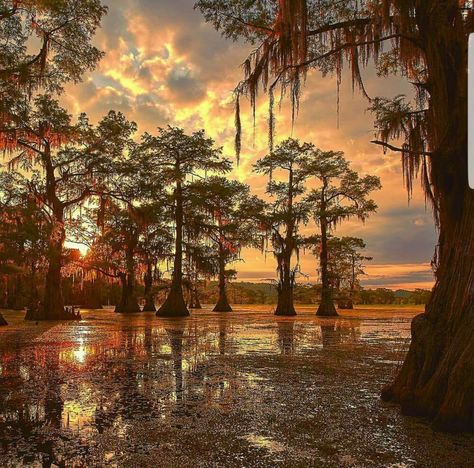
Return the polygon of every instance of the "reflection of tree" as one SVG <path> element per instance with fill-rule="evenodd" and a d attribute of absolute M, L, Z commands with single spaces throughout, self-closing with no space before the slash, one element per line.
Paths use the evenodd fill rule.
<path fill-rule="evenodd" d="M 341 342 L 340 336 L 339 329 L 337 329 L 334 323 L 321 326 L 321 331 L 322 343 L 323 347 L 326 347 L 338 344 Z"/>
<path fill-rule="evenodd" d="M 291 321 L 277 322 L 278 343 L 280 350 L 281 354 L 286 355 L 290 355 L 294 354 L 296 346 L 295 345 L 294 326 L 295 324 L 293 320 Z"/>
<path fill-rule="evenodd" d="M 182 402 L 184 396 L 183 373 L 183 339 L 185 326 L 185 322 L 177 321 L 171 326 L 165 327 L 165 329 L 169 339 L 171 348 L 171 356 L 173 360 L 173 366 L 175 382 L 175 392 L 177 403 Z"/>
<path fill-rule="evenodd" d="M 223 356 L 224 354 L 225 356 L 227 341 L 227 335 L 228 321 L 226 317 L 221 317 L 219 320 L 219 337 L 218 342 L 219 354 Z"/>
<path fill-rule="evenodd" d="M 346 343 L 351 344 L 356 343 L 360 337 L 360 322 L 351 320 L 339 320 L 329 320 L 320 326 L 322 343 L 323 347 L 333 346 Z"/>
<path fill-rule="evenodd" d="M 1 358 L 2 370 L 0 383 L 3 388 L 11 389 L 9 392 L 0 392 L 0 437 L 3 449 L 6 453 L 9 449 L 16 451 L 15 461 L 27 466 L 39 464 L 48 468 L 54 463 L 61 465 L 56 458 L 55 450 L 56 440 L 53 433 L 61 430 L 64 404 L 61 394 L 61 379 L 59 363 L 59 348 L 55 346 L 47 349 L 44 353 L 36 352 L 33 359 L 25 360 L 19 348 L 15 348 L 11 353 L 5 352 Z M 28 444 L 32 444 L 31 451 L 18 452 L 14 442 L 20 439 Z M 43 438 L 42 429 L 46 426 L 52 429 Z M 22 373 L 30 376 L 27 381 L 22 378 Z"/>

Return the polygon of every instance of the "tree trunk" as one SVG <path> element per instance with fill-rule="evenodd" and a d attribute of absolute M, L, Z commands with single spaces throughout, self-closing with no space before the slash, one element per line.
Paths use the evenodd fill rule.
<path fill-rule="evenodd" d="M 213 310 L 215 312 L 232 312 L 232 309 L 229 303 L 227 295 L 226 281 L 225 272 L 225 256 L 224 247 L 220 241 L 219 244 L 219 283 L 218 281 L 219 294 L 218 301 L 216 305 Z"/>
<path fill-rule="evenodd" d="M 293 299 L 294 287 L 291 275 L 291 254 L 286 253 L 282 261 L 282 265 L 280 269 L 280 278 L 277 291 L 278 296 L 277 305 L 275 312 L 275 315 L 280 316 L 295 316 L 296 312 Z M 286 249 L 288 252 L 288 247 Z"/>
<path fill-rule="evenodd" d="M 462 198 L 453 197 L 458 190 L 453 190 L 449 202 L 447 196 L 440 204 L 440 220 L 439 263 L 436 283 L 425 313 L 419 315 L 412 321 L 412 341 L 408 354 L 400 371 L 394 382 L 383 389 L 382 399 L 401 403 L 404 414 L 425 416 L 433 420 L 438 427 L 449 430 L 461 430 L 474 431 L 474 253 L 474 192 L 467 187 L 466 177 L 458 185 L 464 187 Z M 462 154 L 466 160 L 467 151 Z"/>
<path fill-rule="evenodd" d="M 155 298 L 153 292 L 153 279 L 152 266 L 149 261 L 147 265 L 147 270 L 144 276 L 144 283 L 145 291 L 144 289 L 145 303 L 143 309 L 144 312 L 156 312 L 155 302 Z"/>
<path fill-rule="evenodd" d="M 141 312 L 135 293 L 135 268 L 134 255 L 138 241 L 138 237 L 136 231 L 131 233 L 130 237 L 126 245 L 126 273 L 119 273 L 122 288 L 121 291 L 121 298 L 119 303 L 116 307 L 115 312 L 120 313 L 134 313 Z"/>
<path fill-rule="evenodd" d="M 318 316 L 328 316 L 330 317 L 338 315 L 334 305 L 332 291 L 329 280 L 328 267 L 328 257 L 327 234 L 327 228 L 325 220 L 321 220 L 321 243 L 320 262 L 322 286 L 321 295 L 321 301 L 316 314 Z"/>
<path fill-rule="evenodd" d="M 431 157 L 431 183 L 438 209 L 439 227 L 438 262 L 435 287 L 424 313 L 415 317 L 412 323 L 412 341 L 404 363 L 394 382 L 384 388 L 382 395 L 383 399 L 401 403 L 404 414 L 425 416 L 433 420 L 438 428 L 457 431 L 474 431 L 474 196 L 474 191 L 468 188 L 467 171 L 467 48 L 467 39 L 447 13 L 442 11 L 450 23 L 441 28 L 430 23 L 432 17 L 438 17 L 440 12 L 435 15 L 427 16 L 422 31 L 428 45 L 426 52 L 428 69 L 433 73 L 430 106 L 430 117 L 434 126 L 433 135 L 436 150 Z M 453 7 L 450 12 L 457 12 L 457 2 L 436 4 L 440 8 Z M 426 8 L 432 8 L 432 2 L 427 2 Z M 420 8 L 425 6 L 423 1 Z"/>
<path fill-rule="evenodd" d="M 70 312 L 65 310 L 61 284 L 62 279 L 61 274 L 63 250 L 66 235 L 63 220 L 63 208 L 61 207 L 56 209 L 54 217 L 52 229 L 49 241 L 48 256 L 48 268 L 46 276 L 45 288 L 43 302 L 39 306 L 28 310 L 24 320 L 73 320 L 78 319 Z"/>
<path fill-rule="evenodd" d="M 100 291 L 95 283 L 91 282 L 86 282 L 84 286 L 83 297 L 83 301 L 82 308 L 95 310 L 103 308 L 102 303 Z"/>
<path fill-rule="evenodd" d="M 8 301 L 7 308 L 14 310 L 23 310 L 25 306 L 25 299 L 23 279 L 23 275 L 18 274 L 13 277 L 14 281 L 9 290 L 8 297 Z"/>
<path fill-rule="evenodd" d="M 165 301 L 156 313 L 157 316 L 164 317 L 180 317 L 189 316 L 189 312 L 183 296 L 182 279 L 182 254 L 183 248 L 182 244 L 183 240 L 183 198 L 181 182 L 178 181 L 175 189 L 176 207 L 175 215 L 176 221 L 176 230 L 175 249 L 174 266 L 170 291 Z"/>
<path fill-rule="evenodd" d="M 117 313 L 136 313 L 141 312 L 138 302 L 134 293 L 134 284 L 133 277 L 128 273 L 120 273 L 121 289 L 121 296 L 119 304 L 116 306 L 115 311 Z"/>
<path fill-rule="evenodd" d="M 202 307 L 199 298 L 198 289 L 195 285 L 191 285 L 190 292 L 190 296 L 189 307 L 192 309 L 202 309 Z"/>
<path fill-rule="evenodd" d="M 0 314 L 0 326 L 5 326 L 9 324 L 7 322 L 1 313 Z"/>

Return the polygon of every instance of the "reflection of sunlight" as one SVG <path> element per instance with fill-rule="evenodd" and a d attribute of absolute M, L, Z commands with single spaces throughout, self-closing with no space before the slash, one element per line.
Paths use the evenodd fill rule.
<path fill-rule="evenodd" d="M 82 338 L 81 340 L 80 347 L 72 352 L 76 361 L 80 363 L 84 363 L 86 358 L 87 354 L 86 348 L 84 346 Z"/>
<path fill-rule="evenodd" d="M 60 357 L 61 361 L 64 361 L 69 363 L 78 364 L 85 364 L 87 358 L 90 353 L 90 348 L 84 345 L 84 339 L 80 338 L 78 341 L 78 347 L 71 349 L 64 350 L 60 353 Z"/>

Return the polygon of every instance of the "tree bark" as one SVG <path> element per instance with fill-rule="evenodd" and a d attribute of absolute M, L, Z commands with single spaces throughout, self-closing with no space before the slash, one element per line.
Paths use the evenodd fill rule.
<path fill-rule="evenodd" d="M 328 257 L 327 234 L 327 227 L 326 222 L 323 218 L 321 221 L 321 248 L 320 257 L 321 279 L 322 282 L 321 299 L 316 315 L 319 316 L 333 317 L 338 315 L 334 304 L 332 291 L 329 280 L 328 267 Z"/>
<path fill-rule="evenodd" d="M 48 268 L 46 276 L 44 295 L 43 301 L 40 306 L 29 309 L 24 319 L 37 321 L 46 320 L 76 320 L 77 318 L 72 313 L 65 311 L 61 283 L 62 278 L 61 276 L 63 249 L 66 236 L 63 219 L 63 206 L 58 206 L 55 210 L 52 229 L 49 241 L 48 252 Z"/>
<path fill-rule="evenodd" d="M 277 300 L 277 306 L 275 311 L 275 315 L 280 316 L 296 316 L 296 311 L 294 307 L 294 302 L 293 298 L 294 288 L 293 282 L 291 276 L 291 268 L 290 266 L 291 256 L 286 254 L 281 268 L 280 279 L 277 290 L 278 299 Z"/>
<path fill-rule="evenodd" d="M 135 266 L 134 255 L 138 241 L 138 237 L 136 231 L 131 233 L 131 235 L 126 245 L 126 272 L 119 273 L 119 277 L 121 282 L 121 298 L 119 304 L 115 307 L 115 312 L 120 313 L 134 313 L 141 312 L 135 293 Z"/>
<path fill-rule="evenodd" d="M 144 276 L 144 283 L 145 291 L 144 289 L 145 303 L 143 309 L 144 312 L 156 312 L 155 299 L 153 292 L 153 279 L 152 266 L 149 261 L 147 265 L 147 270 Z"/>
<path fill-rule="evenodd" d="M 202 309 L 202 307 L 199 299 L 198 288 L 193 284 L 190 289 L 190 295 L 189 308 L 194 309 Z"/>
<path fill-rule="evenodd" d="M 278 269 L 280 278 L 277 290 L 278 295 L 277 306 L 275 311 L 275 315 L 280 316 L 292 316 L 296 315 L 296 311 L 294 307 L 293 295 L 294 291 L 294 278 L 291 271 L 291 259 L 295 242 L 294 236 L 295 234 L 295 220 L 293 215 L 294 181 L 293 166 L 290 165 L 288 185 L 288 210 L 286 228 L 286 234 L 282 243 L 283 251 L 280 255 Z"/>
<path fill-rule="evenodd" d="M 133 276 L 128 273 L 120 273 L 119 275 L 121 283 L 121 296 L 119 304 L 115 307 L 115 312 L 120 313 L 136 313 L 141 312 L 138 302 L 134 293 L 134 283 Z"/>
<path fill-rule="evenodd" d="M 51 206 L 52 212 L 52 227 L 49 239 L 48 252 L 48 265 L 43 302 L 40 306 L 29 309 L 24 320 L 76 320 L 77 318 L 71 313 L 66 311 L 64 307 L 64 301 L 62 292 L 61 275 L 62 261 L 64 245 L 66 236 L 64 224 L 64 218 L 65 204 L 61 202 L 57 195 L 57 183 L 51 156 L 51 148 L 49 142 L 47 142 L 42 157 L 46 179 L 46 197 Z"/>
<path fill-rule="evenodd" d="M 385 400 L 400 402 L 405 414 L 424 416 L 433 420 L 436 427 L 447 430 L 460 431 L 474 431 L 474 200 L 474 191 L 468 188 L 467 171 L 467 91 L 466 36 L 460 27 L 455 27 L 452 19 L 442 28 L 431 23 L 431 19 L 438 17 L 440 12 L 430 16 L 423 12 L 425 20 L 420 33 L 426 38 L 426 58 L 429 71 L 436 75 L 431 78 L 430 118 L 434 127 L 433 136 L 437 149 L 431 156 L 431 181 L 438 210 L 439 224 L 438 264 L 435 287 L 424 313 L 415 317 L 412 323 L 412 341 L 404 363 L 394 382 L 384 388 L 381 397 Z M 452 12 L 457 12 L 455 1 L 437 4 L 439 8 L 453 7 L 449 13 L 442 11 L 442 15 L 449 19 Z M 427 9 L 432 7 L 432 2 L 426 2 Z M 422 1 L 420 9 L 426 6 Z"/>
<path fill-rule="evenodd" d="M 400 402 L 404 414 L 425 416 L 433 420 L 438 427 L 446 430 L 474 431 L 474 268 L 474 192 L 467 187 L 467 178 L 458 183 L 464 188 L 462 198 L 451 197 L 443 199 L 440 205 L 439 263 L 436 283 L 425 313 L 419 315 L 412 321 L 412 342 L 404 363 L 394 382 L 383 389 L 382 396 L 383 400 Z"/>
<path fill-rule="evenodd" d="M 227 295 L 227 287 L 225 273 L 225 252 L 224 247 L 220 241 L 219 243 L 219 280 L 218 284 L 219 294 L 218 301 L 213 310 L 215 312 L 232 312 L 232 309 L 229 303 Z"/>
<path fill-rule="evenodd" d="M 174 266 L 170 291 L 166 299 L 155 315 L 162 317 L 184 317 L 190 315 L 183 296 L 182 280 L 183 248 L 182 244 L 183 240 L 183 199 L 182 186 L 180 181 L 178 181 L 175 188 L 176 209 L 175 213 L 176 223 L 175 253 L 174 260 Z"/>
<path fill-rule="evenodd" d="M 7 322 L 1 313 L 0 314 L 0 326 L 5 326 L 9 324 Z"/>

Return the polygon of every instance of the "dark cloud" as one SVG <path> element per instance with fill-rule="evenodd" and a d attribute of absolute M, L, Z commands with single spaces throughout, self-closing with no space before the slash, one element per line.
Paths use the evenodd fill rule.
<path fill-rule="evenodd" d="M 178 64 L 170 71 L 167 77 L 166 82 L 173 98 L 178 102 L 194 102 L 203 98 L 206 94 L 206 89 L 204 83 L 202 83 L 186 65 Z"/>

